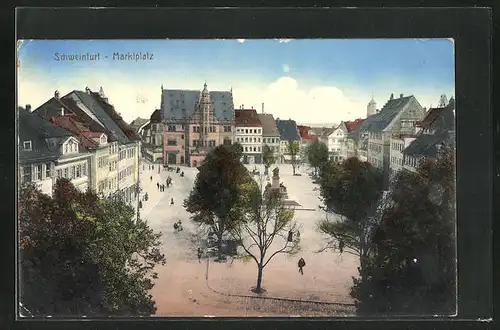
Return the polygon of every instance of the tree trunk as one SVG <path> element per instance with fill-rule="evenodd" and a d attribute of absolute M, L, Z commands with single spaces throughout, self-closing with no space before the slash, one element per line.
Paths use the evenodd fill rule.
<path fill-rule="evenodd" d="M 258 264 L 258 273 L 256 286 L 255 291 L 256 293 L 260 293 L 262 290 L 262 281 L 263 269 L 262 264 Z"/>
<path fill-rule="evenodd" d="M 217 250 L 218 258 L 217 260 L 221 261 L 222 259 L 222 233 L 217 233 Z"/>

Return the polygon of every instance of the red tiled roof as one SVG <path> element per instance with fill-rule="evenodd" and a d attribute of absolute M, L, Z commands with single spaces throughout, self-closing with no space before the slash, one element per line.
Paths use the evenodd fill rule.
<path fill-rule="evenodd" d="M 318 139 L 316 135 L 309 135 L 308 133 L 311 129 L 311 127 L 302 125 L 297 125 L 298 131 L 299 129 L 299 134 L 301 139 L 312 140 Z"/>
<path fill-rule="evenodd" d="M 350 132 L 355 129 L 362 124 L 365 120 L 366 119 L 357 119 L 353 121 L 348 121 L 344 122 L 345 125 L 348 131 L 349 132 Z"/>
<path fill-rule="evenodd" d="M 262 127 L 262 125 L 255 109 L 235 109 L 235 122 L 236 126 L 245 127 Z"/>
<path fill-rule="evenodd" d="M 105 132 L 91 132 L 89 128 L 84 124 L 76 120 L 74 116 L 55 116 L 53 117 L 43 117 L 47 120 L 57 126 L 76 135 L 80 143 L 84 147 L 94 147 L 98 146 L 98 142 L 95 141 L 91 138 L 100 137 Z"/>

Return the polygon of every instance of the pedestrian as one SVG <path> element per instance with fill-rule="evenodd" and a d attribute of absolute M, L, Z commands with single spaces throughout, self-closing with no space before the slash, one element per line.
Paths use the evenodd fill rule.
<path fill-rule="evenodd" d="M 160 190 L 160 185 L 157 181 L 157 189 Z"/>
<path fill-rule="evenodd" d="M 174 201 L 172 197 L 171 200 L 170 205 L 174 205 Z"/>
<path fill-rule="evenodd" d="M 152 176 L 150 176 L 150 181 L 152 181 Z"/>
<path fill-rule="evenodd" d="M 293 240 L 293 233 L 291 229 L 288 233 L 288 237 L 287 241 L 290 242 L 294 241 Z"/>
<path fill-rule="evenodd" d="M 298 262 L 299 273 L 300 272 L 303 276 L 303 266 L 304 268 L 306 264 L 304 259 L 301 257 Z"/>
<path fill-rule="evenodd" d="M 165 184 L 162 184 L 162 190 L 164 193 L 165 189 Z"/>
<path fill-rule="evenodd" d="M 200 247 L 198 247 L 197 252 L 198 259 L 199 263 L 201 263 L 202 251 Z"/>

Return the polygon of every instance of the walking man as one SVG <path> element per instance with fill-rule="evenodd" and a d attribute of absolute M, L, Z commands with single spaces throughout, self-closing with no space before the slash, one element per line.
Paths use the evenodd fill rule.
<path fill-rule="evenodd" d="M 172 197 L 171 200 L 170 205 L 174 205 L 174 201 Z"/>
<path fill-rule="evenodd" d="M 160 186 L 158 182 L 157 183 L 157 189 L 160 190 Z"/>
<path fill-rule="evenodd" d="M 300 272 L 303 276 L 303 266 L 304 268 L 306 264 L 304 259 L 301 257 L 298 262 L 299 273 Z"/>
<path fill-rule="evenodd" d="M 152 181 L 152 176 L 150 176 L 150 181 Z"/>

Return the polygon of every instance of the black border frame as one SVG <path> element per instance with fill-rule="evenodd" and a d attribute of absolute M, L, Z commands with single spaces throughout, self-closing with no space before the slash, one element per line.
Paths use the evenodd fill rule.
<path fill-rule="evenodd" d="M 492 126 L 498 135 L 499 127 L 492 124 L 491 53 L 492 11 L 487 8 L 360 8 L 353 9 L 297 8 L 192 8 L 146 8 L 86 9 L 20 8 L 17 12 L 17 39 L 76 39 L 205 38 L 267 38 L 271 37 L 312 38 L 418 38 L 453 37 L 455 41 L 456 61 L 456 105 L 468 111 L 457 112 L 457 198 L 459 275 L 459 313 L 457 319 L 440 318 L 421 320 L 405 318 L 390 322 L 380 319 L 367 322 L 366 318 L 346 319 L 333 319 L 336 326 L 347 328 L 370 327 L 392 329 L 442 326 L 447 328 L 459 326 L 486 327 L 492 323 L 477 321 L 493 317 L 492 305 L 493 297 L 491 214 L 493 173 L 491 149 L 493 145 Z M 51 328 L 89 328 L 96 329 L 126 326 L 135 327 L 236 327 L 254 328 L 262 326 L 283 327 L 322 327 L 333 325 L 328 318 L 285 319 L 281 318 L 247 319 L 224 318 L 202 319 L 165 318 L 123 321 L 119 319 L 85 322 L 24 320 L 15 322 L 15 328 L 47 327 Z M 15 155 L 12 142 L 7 142 L 2 153 L 12 161 L 12 166 L 4 175 L 7 182 L 3 196 L 12 196 L 11 206 L 16 204 L 14 192 L 15 179 L 9 178 L 15 171 L 15 157 L 9 158 L 9 154 Z M 4 221 L 4 250 L 12 252 L 5 264 L 15 268 L 13 222 Z M 13 295 L 15 273 L 11 272 L 8 282 L 2 281 L 1 288 L 9 297 Z M 4 121 L 6 141 L 15 137 L 13 127 L 14 115 L 9 122 Z M 7 317 L 10 322 L 15 315 L 15 301 L 7 301 Z M 3 210 L 5 220 L 16 218 L 11 208 Z M 10 61 L 9 70 L 16 66 Z"/>

